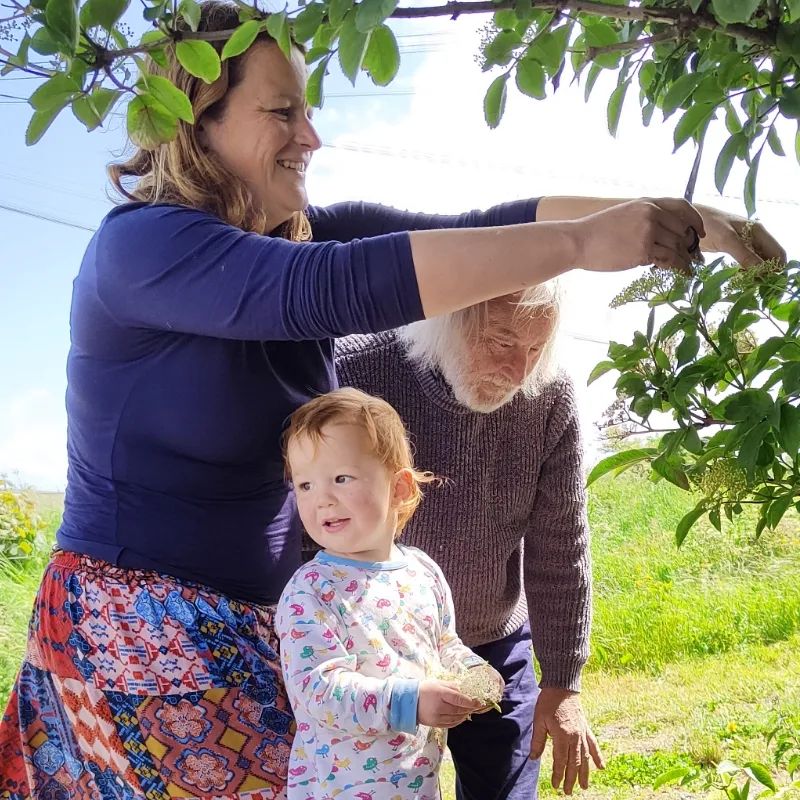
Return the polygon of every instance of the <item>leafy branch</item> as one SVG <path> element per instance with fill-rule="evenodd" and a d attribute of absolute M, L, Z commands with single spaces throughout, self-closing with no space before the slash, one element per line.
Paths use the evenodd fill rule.
<path fill-rule="evenodd" d="M 659 434 L 656 446 L 619 452 L 599 462 L 588 476 L 589 483 L 610 472 L 617 474 L 637 463 L 649 463 L 653 480 L 665 479 L 699 496 L 697 506 L 679 522 L 675 536 L 679 545 L 699 518 L 705 515 L 720 531 L 722 514 L 731 520 L 747 504 L 761 506 L 756 536 L 767 527 L 774 528 L 793 505 L 800 511 L 800 384 L 800 263 L 766 262 L 750 271 L 726 265 L 721 258 L 688 280 L 657 269 L 634 282 L 612 302 L 614 306 L 643 301 L 651 308 L 645 332 L 637 331 L 630 346 L 611 342 L 606 360 L 594 367 L 589 383 L 612 371 L 620 373 L 615 385 L 619 399 L 606 414 L 605 427 L 613 439 Z M 780 334 L 760 341 L 758 337 L 768 319 Z M 666 312 L 668 316 L 657 328 L 656 317 Z"/>

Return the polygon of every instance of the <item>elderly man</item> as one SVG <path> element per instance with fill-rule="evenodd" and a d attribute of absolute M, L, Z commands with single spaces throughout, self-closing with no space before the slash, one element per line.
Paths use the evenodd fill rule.
<path fill-rule="evenodd" d="M 500 672 L 506 684 L 501 714 L 492 711 L 450 731 L 449 744 L 457 771 L 457 794 L 460 800 L 530 800 L 536 796 L 539 760 L 549 733 L 554 743 L 553 784 L 571 793 L 577 779 L 587 786 L 590 757 L 601 768 L 602 758 L 579 701 L 581 671 L 588 654 L 591 602 L 589 542 L 578 417 L 572 382 L 554 367 L 554 341 L 559 315 L 557 287 L 549 283 L 516 295 L 504 297 L 448 316 L 424 321 L 393 333 L 345 338 L 336 345 L 339 382 L 384 398 L 397 409 L 410 431 L 419 466 L 447 479 L 442 487 L 430 490 L 403 535 L 403 542 L 423 549 L 439 562 L 452 588 L 458 629 L 463 640 Z M 540 692 L 531 660 L 531 642 L 542 671 Z"/>

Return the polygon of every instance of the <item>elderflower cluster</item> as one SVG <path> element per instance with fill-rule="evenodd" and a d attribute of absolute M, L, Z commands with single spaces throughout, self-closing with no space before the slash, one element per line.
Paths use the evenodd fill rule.
<path fill-rule="evenodd" d="M 634 281 L 612 300 L 610 304 L 611 308 L 616 308 L 629 303 L 647 301 L 654 295 L 667 293 L 686 280 L 673 271 L 656 267 L 652 267 L 647 273 Z"/>
<path fill-rule="evenodd" d="M 700 476 L 698 483 L 700 490 L 710 499 L 720 499 L 737 500 L 746 495 L 748 487 L 745 472 L 733 458 L 724 458 L 716 461 Z"/>
<path fill-rule="evenodd" d="M 770 259 L 750 268 L 742 268 L 730 278 L 729 287 L 732 291 L 744 291 L 752 287 L 756 281 L 765 279 L 773 275 L 781 273 L 785 267 L 776 259 Z"/>
<path fill-rule="evenodd" d="M 469 668 L 462 668 L 455 672 L 442 672 L 436 675 L 438 679 L 455 683 L 461 693 L 485 706 L 491 706 L 499 711 L 503 692 L 503 688 L 497 680 L 495 671 L 487 663 Z"/>

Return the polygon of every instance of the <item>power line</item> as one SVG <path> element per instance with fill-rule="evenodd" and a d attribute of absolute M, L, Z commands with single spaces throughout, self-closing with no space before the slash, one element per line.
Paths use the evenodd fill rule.
<path fill-rule="evenodd" d="M 10 212 L 77 229 L 94 233 L 97 228 L 38 211 L 2 202 L 0 202 L 0 209 Z"/>

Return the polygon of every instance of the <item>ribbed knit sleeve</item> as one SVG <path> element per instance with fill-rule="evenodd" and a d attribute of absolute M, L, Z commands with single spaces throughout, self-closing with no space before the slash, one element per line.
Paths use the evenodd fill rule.
<path fill-rule="evenodd" d="M 524 544 L 524 584 L 529 609 L 534 650 L 542 670 L 542 685 L 579 691 L 581 683 L 581 670 L 588 657 L 591 616 L 591 569 L 585 483 L 582 468 L 582 449 L 577 405 L 572 384 L 565 378 L 554 394 L 555 399 L 548 418 L 544 459 L 538 481 L 536 495 Z"/>

